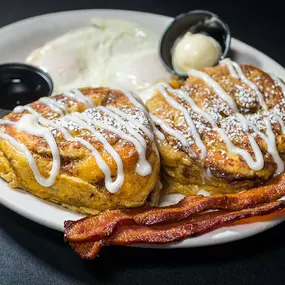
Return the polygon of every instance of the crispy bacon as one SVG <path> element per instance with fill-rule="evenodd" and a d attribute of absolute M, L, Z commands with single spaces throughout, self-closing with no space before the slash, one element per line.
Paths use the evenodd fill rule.
<path fill-rule="evenodd" d="M 263 204 L 256 207 L 237 211 L 230 211 L 220 210 L 202 213 L 197 214 L 189 218 L 173 222 L 149 226 L 133 224 L 132 225 L 124 224 L 117 228 L 117 230 L 111 235 L 98 240 L 95 239 L 84 242 L 74 242 L 72 236 L 68 239 L 73 249 L 77 253 L 83 258 L 88 259 L 92 259 L 97 256 L 101 247 L 108 245 L 120 245 L 141 244 L 145 243 L 152 244 L 163 244 L 178 241 L 193 236 L 200 235 L 222 226 L 238 220 L 255 216 L 261 216 L 278 211 L 285 207 L 285 201 L 278 201 L 274 202 Z"/>
<path fill-rule="evenodd" d="M 94 242 L 90 241 L 92 242 L 70 242 L 70 245 L 74 252 L 75 252 L 80 255 L 81 258 L 86 259 L 93 259 L 97 257 L 99 253 L 102 246 L 102 244 L 99 240 L 99 242 Z"/>
<path fill-rule="evenodd" d="M 77 221 L 65 221 L 64 225 L 65 229 L 65 239 L 71 241 L 88 241 L 88 240 L 104 238 L 105 236 L 109 236 L 113 231 L 117 225 L 125 223 L 131 223 L 132 220 L 130 215 L 124 210 L 108 210 L 97 215 L 84 218 Z"/>
<path fill-rule="evenodd" d="M 284 173 L 271 180 L 270 184 L 257 188 L 252 189 L 241 193 L 235 194 L 220 195 L 211 197 L 206 197 L 193 203 L 188 203 L 187 197 L 179 203 L 171 207 L 159 208 L 154 208 L 138 214 L 134 217 L 136 223 L 149 225 L 169 221 L 186 218 L 193 214 L 206 210 L 213 209 L 227 210 L 234 211 L 241 210 L 247 208 L 253 207 L 259 204 L 275 201 L 285 195 L 285 175 Z"/>
<path fill-rule="evenodd" d="M 64 225 L 65 227 L 65 239 L 70 240 L 78 241 L 83 240 L 85 241 L 100 238 L 111 235 L 114 230 L 122 224 L 135 224 L 136 216 L 149 211 L 156 208 L 141 208 L 139 209 L 130 209 L 108 210 L 97 215 L 84 218 L 77 221 L 65 221 Z M 198 213 L 201 207 L 201 204 L 197 203 L 198 201 L 202 201 L 202 205 L 205 199 L 201 196 L 189 196 L 179 203 L 175 205 L 156 209 L 170 209 L 175 207 L 179 207 L 187 198 L 188 207 L 192 207 L 193 213 Z"/>
<path fill-rule="evenodd" d="M 211 197 L 193 196 L 188 196 L 178 203 L 171 206 L 159 208 L 147 208 L 120 210 L 111 210 L 103 212 L 95 216 L 91 216 L 77 221 L 69 221 L 65 222 L 65 239 L 71 241 L 85 241 L 103 238 L 110 235 L 123 224 L 133 225 L 137 224 L 142 225 L 153 225 L 158 223 L 162 223 L 176 221 L 187 218 L 195 214 L 208 210 L 221 210 L 236 211 L 253 207 L 257 205 L 274 201 L 285 195 L 285 173 L 272 180 L 270 184 L 241 193 L 215 196 Z"/>

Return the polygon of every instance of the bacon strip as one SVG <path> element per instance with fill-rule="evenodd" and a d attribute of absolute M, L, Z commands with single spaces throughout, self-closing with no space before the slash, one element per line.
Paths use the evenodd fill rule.
<path fill-rule="evenodd" d="M 223 210 L 236 211 L 277 200 L 285 195 L 285 174 L 282 174 L 277 177 L 269 184 L 265 186 L 246 191 L 242 193 L 216 196 L 211 197 L 193 196 L 188 196 L 178 203 L 171 206 L 159 208 L 147 208 L 123 210 L 112 210 L 103 212 L 95 216 L 88 217 L 75 222 L 71 221 L 65 222 L 65 239 L 71 241 L 85 241 L 103 238 L 112 234 L 120 225 L 125 224 L 132 225 L 136 224 L 143 225 L 153 225 L 158 223 L 175 221 L 188 218 L 192 215 L 199 213 L 206 210 L 212 210 L 216 209 Z"/>
<path fill-rule="evenodd" d="M 102 246 L 102 244 L 99 240 L 99 242 L 94 242 L 90 241 L 92 242 L 71 242 L 70 245 L 74 252 L 75 252 L 80 255 L 81 258 L 90 260 L 96 258 L 98 255 Z"/>
<path fill-rule="evenodd" d="M 84 242 L 72 242 L 70 243 L 74 251 L 79 254 L 81 258 L 92 259 L 97 256 L 101 247 L 108 245 L 120 245 L 141 244 L 145 243 L 152 244 L 163 244 L 178 241 L 190 237 L 200 235 L 217 228 L 238 220 L 255 216 L 260 216 L 279 211 L 285 207 L 285 201 L 277 201 L 275 202 L 267 203 L 253 208 L 236 211 L 227 211 L 221 210 L 203 213 L 198 214 L 192 217 L 182 220 L 170 223 L 165 223 L 151 226 L 139 225 L 123 225 L 116 230 L 113 234 L 100 240 Z"/>
<path fill-rule="evenodd" d="M 139 214 L 134 217 L 135 223 L 149 225 L 158 223 L 186 218 L 193 214 L 198 210 L 196 213 L 206 210 L 213 209 L 217 209 L 235 211 L 255 206 L 259 204 L 275 201 L 285 195 L 285 175 L 284 173 L 271 180 L 270 184 L 257 188 L 252 189 L 241 193 L 235 194 L 220 195 L 211 197 L 205 197 L 204 199 L 197 202 L 195 209 L 193 209 L 193 205 L 187 204 L 187 197 L 181 201 L 181 205 L 177 204 L 172 207 L 170 212 L 167 208 L 154 208 Z"/>
<path fill-rule="evenodd" d="M 98 214 L 98 215 L 86 217 L 77 221 L 65 221 L 64 225 L 65 229 L 65 240 L 84 241 L 98 239 L 111 235 L 114 230 L 122 224 L 135 224 L 135 217 L 140 214 L 149 211 L 154 208 L 141 208 L 139 209 L 130 209 L 108 210 Z M 196 213 L 200 211 L 201 205 L 197 202 L 201 201 L 203 204 L 205 201 L 204 197 L 200 196 L 189 196 L 177 204 L 172 206 L 164 207 L 166 209 L 170 209 L 180 205 L 184 201 L 187 199 L 188 206 L 193 208 L 193 213 Z M 162 207 L 157 209 L 163 209 Z"/>
<path fill-rule="evenodd" d="M 85 241 L 93 239 L 100 239 L 110 235 L 117 226 L 121 224 L 127 224 L 132 222 L 131 215 L 124 210 L 110 210 L 112 211 L 107 210 L 107 211 L 101 213 L 97 215 L 84 218 L 77 221 L 64 221 L 65 235 L 65 239 L 72 241 Z"/>

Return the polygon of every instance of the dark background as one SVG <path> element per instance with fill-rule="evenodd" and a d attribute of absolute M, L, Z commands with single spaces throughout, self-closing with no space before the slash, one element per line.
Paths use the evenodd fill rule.
<path fill-rule="evenodd" d="M 63 234 L 48 229 L 27 220 L 0 205 L 0 284 L 26 285 L 89 284 L 209 284 L 217 285 L 224 284 L 230 285 L 234 284 L 285 285 L 285 223 L 259 235 L 240 241 L 223 245 L 203 248 L 162 250 L 140 249 L 125 247 L 115 247 L 103 249 L 99 258 L 91 262 L 81 261 L 63 241 Z M 229 1 L 198 0 L 188 1 L 112 0 L 64 0 L 22 0 L 0 1 L 0 27 L 18 20 L 37 15 L 66 10 L 92 8 L 106 8 L 136 10 L 174 16 L 184 11 L 196 9 L 208 9 L 218 14 L 229 24 L 233 36 L 257 48 L 285 66 L 285 19 L 282 1 Z"/>

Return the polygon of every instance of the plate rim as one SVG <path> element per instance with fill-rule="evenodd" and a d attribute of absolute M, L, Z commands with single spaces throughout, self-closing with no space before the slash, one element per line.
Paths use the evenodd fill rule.
<path fill-rule="evenodd" d="M 138 14 L 146 16 L 150 16 L 156 18 L 158 17 L 162 20 L 172 21 L 173 17 L 152 13 L 132 10 L 114 9 L 81 9 L 79 10 L 70 10 L 48 13 L 26 18 L 20 20 L 6 25 L 0 28 L 0 37 L 2 33 L 9 32 L 9 29 L 14 29 L 22 26 L 39 19 L 56 16 L 60 17 L 72 13 L 80 13 L 93 12 L 127 14 Z M 208 246 L 236 241 L 258 234 L 275 226 L 285 220 L 285 214 L 284 217 L 280 217 L 270 221 L 271 222 L 260 222 L 265 225 L 256 231 L 249 230 L 242 234 L 244 235 L 231 236 L 219 239 L 212 239 L 205 243 L 195 244 L 187 244 L 187 240 L 196 238 L 189 238 L 181 242 L 168 245 L 137 245 L 138 247 L 159 248 L 180 248 L 197 247 Z M 0 203 L 11 210 L 24 217 L 39 224 L 58 231 L 63 231 L 63 225 L 60 227 L 51 221 L 37 215 L 26 209 L 24 210 L 16 206 L 10 201 L 0 195 Z M 270 61 L 285 75 L 285 69 L 273 59 L 256 48 L 241 41 L 235 38 L 232 38 L 232 45 L 236 47 L 245 47 L 254 53 Z M 55 204 L 34 196 L 31 194 L 22 190 L 8 189 L 15 191 L 22 191 L 43 203 L 51 204 L 54 207 L 58 207 L 63 208 Z M 8 184 L 1 179 L 0 187 L 2 186 L 2 182 Z M 228 229 L 231 227 L 224 227 L 220 229 Z"/>

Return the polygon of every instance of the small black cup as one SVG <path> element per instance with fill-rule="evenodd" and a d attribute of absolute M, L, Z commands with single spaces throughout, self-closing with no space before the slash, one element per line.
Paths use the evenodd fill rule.
<path fill-rule="evenodd" d="M 222 55 L 219 61 L 226 57 L 230 47 L 231 37 L 230 31 L 228 25 L 224 22 L 216 15 L 209 11 L 200 10 L 192 11 L 178 15 L 174 20 L 167 28 L 164 33 L 161 39 L 160 46 L 160 56 L 164 64 L 169 71 L 174 74 L 178 76 L 184 78 L 188 75 L 177 73 L 172 66 L 172 54 L 173 48 L 177 40 L 183 36 L 186 32 L 190 32 L 194 34 L 199 33 L 205 34 L 212 37 L 221 45 L 222 51 Z"/>
<path fill-rule="evenodd" d="M 12 110 L 19 105 L 24 105 L 29 103 L 35 101 L 41 97 L 47 96 L 51 95 L 53 88 L 53 84 L 52 80 L 49 75 L 42 70 L 36 67 L 25 64 L 19 63 L 8 63 L 0 65 L 0 107 L 2 116 Z"/>

